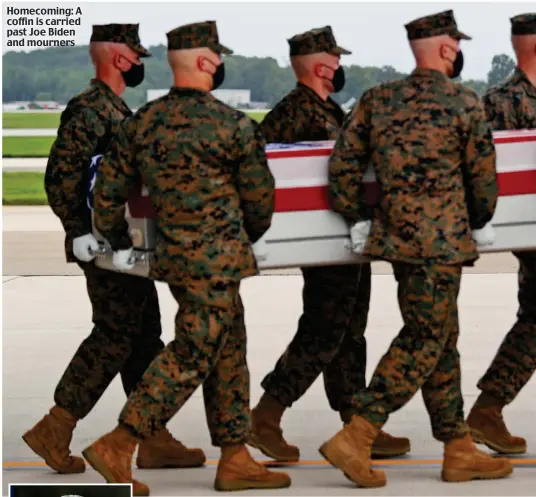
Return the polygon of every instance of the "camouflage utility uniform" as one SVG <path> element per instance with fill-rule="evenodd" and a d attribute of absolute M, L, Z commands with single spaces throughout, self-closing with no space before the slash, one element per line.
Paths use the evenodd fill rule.
<path fill-rule="evenodd" d="M 249 374 L 246 357 L 246 333 L 243 307 L 239 292 L 241 280 L 259 273 L 252 245 L 270 228 L 274 205 L 274 179 L 268 167 L 264 141 L 258 124 L 244 114 L 225 105 L 208 92 L 200 89 L 173 87 L 168 94 L 143 106 L 132 118 L 127 119 L 107 155 L 102 159 L 95 189 L 95 221 L 97 229 L 108 239 L 114 251 L 129 249 L 132 245 L 123 211 L 130 189 L 142 182 L 147 188 L 155 210 L 157 239 L 154 260 L 150 269 L 150 278 L 167 283 L 179 307 L 175 322 L 175 337 L 152 362 L 120 414 L 118 433 L 127 432 L 137 440 L 149 437 L 164 426 L 186 402 L 201 384 L 212 445 L 224 448 L 245 444 L 250 419 Z M 220 54 L 232 52 L 219 43 L 215 23 L 208 22 L 184 26 L 168 33 L 168 49 L 175 50 L 207 47 Z M 257 483 L 249 481 L 235 484 L 279 487 L 281 482 L 263 467 Z M 91 463 L 98 452 L 101 442 L 97 442 L 84 453 Z M 102 438 L 102 444 L 114 437 L 116 431 Z"/>
<path fill-rule="evenodd" d="M 59 421 L 72 431 L 77 421 L 87 416 L 117 374 L 120 373 L 125 393 L 130 394 L 153 359 L 164 346 L 160 338 L 162 332 L 158 296 L 154 282 L 144 278 L 103 270 L 90 263 L 78 261 L 73 252 L 73 239 L 92 232 L 91 212 L 87 205 L 89 166 L 95 152 L 102 152 L 124 118 L 132 114 L 124 101 L 103 82 L 95 79 L 89 88 L 70 100 L 62 115 L 56 139 L 51 149 L 45 176 L 45 187 L 50 207 L 61 221 L 66 232 L 65 243 L 66 258 L 68 263 L 76 262 L 83 271 L 92 308 L 94 328 L 75 353 L 55 390 L 54 397 L 56 405 L 45 419 L 24 437 L 28 444 L 55 469 L 61 472 L 81 472 L 85 466 L 81 458 L 71 458 L 69 467 L 59 467 L 57 458 L 41 446 L 53 443 L 41 439 L 46 436 L 43 423 Z M 141 466 L 184 465 L 200 466 L 205 460 L 204 454 L 199 450 L 189 453 L 164 429 L 152 443 L 160 448 L 157 455 L 146 443 L 140 449 L 138 462 Z M 124 43 L 143 58 L 152 55 L 140 44 L 137 25 L 112 25 L 94 26 L 91 41 Z M 166 447 L 173 452 L 166 455 L 161 451 Z"/>
<path fill-rule="evenodd" d="M 496 464 L 492 459 L 474 449 L 464 419 L 460 364 L 457 342 L 459 333 L 457 303 L 463 264 L 472 264 L 479 256 L 471 231 L 483 228 L 493 217 L 498 197 L 495 150 L 491 131 L 478 95 L 436 70 L 419 68 L 403 79 L 383 84 L 367 91 L 345 121 L 329 162 L 329 187 L 335 210 L 351 223 L 372 220 L 370 234 L 364 248 L 365 256 L 391 262 L 398 285 L 398 300 L 404 326 L 378 364 L 368 387 L 354 395 L 354 417 L 346 426 L 320 449 L 324 457 L 360 486 L 384 486 L 386 481 L 382 471 L 371 469 L 369 448 L 389 415 L 406 405 L 420 388 L 430 417 L 434 438 L 445 443 L 444 478 L 453 481 L 469 480 L 480 474 L 483 464 Z M 410 40 L 447 34 L 454 40 L 469 39 L 457 30 L 451 11 L 414 21 L 406 26 Z M 364 201 L 364 176 L 370 163 L 373 167 L 381 190 L 379 203 L 372 213 Z M 512 471 L 508 461 L 496 462 L 501 471 Z M 485 477 L 498 477 L 493 466 Z M 461 452 L 465 452 L 468 460 L 458 459 Z M 461 468 L 449 468 L 450 460 Z"/>
<path fill-rule="evenodd" d="M 286 444 L 279 426 L 283 412 L 299 399 L 322 373 L 326 392 L 331 408 L 340 413 L 342 421 L 348 421 L 346 413 L 352 406 L 352 395 L 365 387 L 366 357 L 366 340 L 364 336 L 369 308 L 371 285 L 371 264 L 334 266 L 301 268 L 304 280 L 303 295 L 303 313 L 298 324 L 298 331 L 272 371 L 263 379 L 262 386 L 266 393 L 253 413 L 250 443 L 268 456 L 280 461 L 295 461 L 299 459 L 299 448 Z M 299 82 L 297 86 L 268 113 L 260 125 L 268 143 L 290 143 L 302 141 L 335 140 L 346 114 L 332 98 L 323 99 L 311 88 Z M 325 52 L 335 55 L 351 53 L 336 44 L 330 26 L 297 35 L 289 40 L 291 57 Z M 382 432 L 373 449 L 375 455 L 398 455 L 409 451 L 409 440 L 395 439 Z"/>
<path fill-rule="evenodd" d="M 493 361 L 487 371 L 477 384 L 482 393 L 468 417 L 468 423 L 472 430 L 473 438 L 498 452 L 512 454 L 525 452 L 527 447 L 526 442 L 523 438 L 510 436 L 502 417 L 502 408 L 514 400 L 522 388 L 526 385 L 536 369 L 536 252 L 520 252 L 514 254 L 519 261 L 519 309 L 516 322 L 503 341 Z M 503 83 L 490 89 L 484 97 L 484 102 L 488 118 L 494 130 L 507 130 L 536 129 L 536 88 L 518 66 L 512 76 Z M 536 14 L 524 14 L 511 18 L 513 36 L 536 36 Z M 536 52 L 532 53 L 536 61 Z"/>

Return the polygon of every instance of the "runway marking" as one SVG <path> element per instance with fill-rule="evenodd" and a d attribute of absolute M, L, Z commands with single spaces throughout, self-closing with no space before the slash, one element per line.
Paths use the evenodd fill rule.
<path fill-rule="evenodd" d="M 375 459 L 372 466 L 380 466 L 384 467 L 395 466 L 421 466 L 442 465 L 443 459 Z M 263 460 L 258 461 L 269 466 L 294 467 L 309 467 L 313 466 L 320 467 L 332 467 L 327 461 L 321 460 L 303 460 L 296 463 L 280 463 L 273 461 Z M 41 461 L 7 461 L 3 463 L 3 469 L 28 468 L 37 468 L 46 467 L 45 463 Z M 536 466 L 536 458 L 513 458 L 509 461 L 516 466 Z M 205 466 L 217 466 L 219 460 L 210 460 L 205 463 Z M 133 462 L 133 468 L 136 468 L 134 460 Z"/>

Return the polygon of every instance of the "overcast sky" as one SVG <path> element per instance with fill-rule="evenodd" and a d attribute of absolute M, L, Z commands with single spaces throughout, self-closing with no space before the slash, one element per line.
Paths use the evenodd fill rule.
<path fill-rule="evenodd" d="M 166 42 L 166 32 L 182 24 L 206 20 L 217 20 L 221 41 L 242 56 L 273 56 L 282 64 L 288 60 L 288 46 L 286 39 L 297 33 L 328 24 L 333 27 L 338 44 L 352 51 L 353 55 L 343 56 L 343 63 L 378 66 L 390 65 L 405 73 L 412 69 L 413 59 L 408 47 L 404 25 L 415 18 L 453 8 L 459 29 L 472 36 L 474 40 L 462 42 L 465 58 L 463 79 L 485 79 L 493 56 L 498 53 L 513 54 L 510 44 L 510 17 L 525 12 L 536 11 L 535 2 L 474 3 L 438 2 L 414 3 L 324 3 L 154 3 L 106 3 L 88 2 L 70 3 L 27 2 L 3 3 L 3 53 L 13 49 L 6 46 L 6 29 L 17 29 L 8 25 L 7 8 L 82 7 L 81 27 L 76 27 L 75 44 L 87 44 L 91 33 L 91 24 L 122 23 L 140 23 L 141 42 L 147 46 Z"/>

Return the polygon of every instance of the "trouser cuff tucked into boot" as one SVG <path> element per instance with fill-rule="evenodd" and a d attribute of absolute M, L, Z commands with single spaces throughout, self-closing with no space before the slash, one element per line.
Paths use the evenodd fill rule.
<path fill-rule="evenodd" d="M 72 456 L 69 448 L 72 438 L 73 432 L 77 423 L 77 419 L 64 409 L 55 405 L 44 418 L 40 421 L 30 430 L 24 434 L 22 438 L 25 442 L 37 455 L 43 459 L 47 465 L 59 473 L 64 474 L 72 474 L 85 472 L 85 464 L 83 458 Z"/>
<path fill-rule="evenodd" d="M 253 489 L 267 489 L 286 488 L 290 486 L 291 482 L 290 478 L 286 473 L 269 471 L 266 467 L 253 459 L 245 445 L 236 445 L 238 446 L 222 447 L 222 455 L 218 467 L 215 482 L 215 489 L 221 491 L 231 491 Z"/>
<path fill-rule="evenodd" d="M 503 478 L 511 474 L 513 470 L 512 465 L 508 459 L 502 458 L 494 458 L 478 450 L 472 441 L 470 435 L 466 435 L 462 438 L 458 438 L 450 441 L 445 444 L 444 453 L 444 459 L 442 471 L 442 480 L 450 482 L 465 482 L 477 479 L 494 479 Z"/>

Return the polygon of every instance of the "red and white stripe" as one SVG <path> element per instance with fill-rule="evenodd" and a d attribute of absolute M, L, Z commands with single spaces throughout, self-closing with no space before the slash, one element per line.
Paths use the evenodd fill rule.
<path fill-rule="evenodd" d="M 334 142 L 320 142 L 314 148 L 297 146 L 288 149 L 267 151 L 268 163 L 276 182 L 275 211 L 281 213 L 325 210 L 329 210 L 327 190 L 327 164 Z M 493 132 L 497 155 L 497 166 L 500 197 L 536 194 L 536 130 L 525 130 L 521 131 Z M 129 201 L 130 215 L 135 218 L 154 218 L 154 211 L 144 188 L 140 195 L 134 195 Z M 374 196 L 378 189 L 373 170 L 368 170 L 365 176 L 365 182 L 370 184 L 367 194 Z"/>

